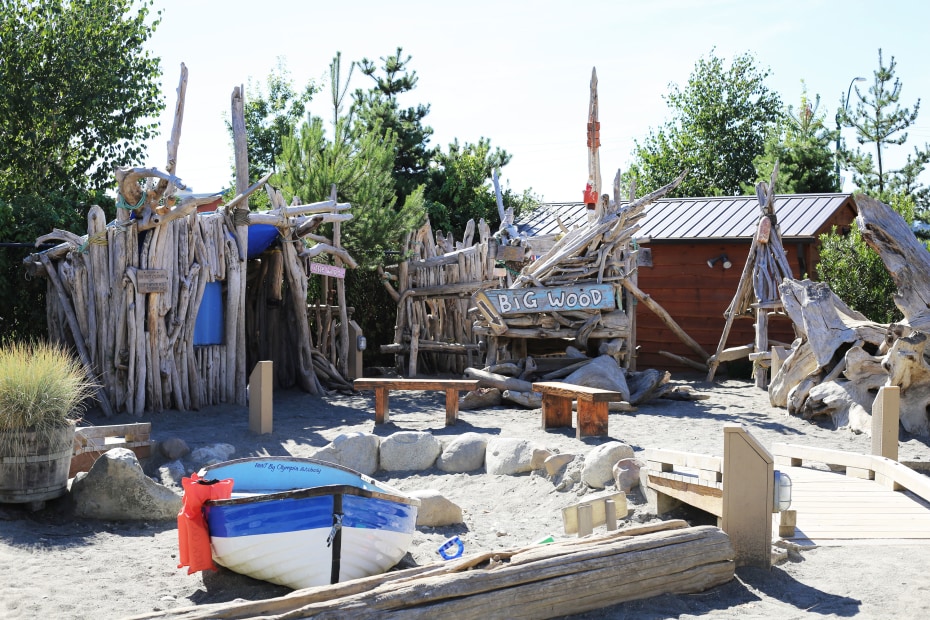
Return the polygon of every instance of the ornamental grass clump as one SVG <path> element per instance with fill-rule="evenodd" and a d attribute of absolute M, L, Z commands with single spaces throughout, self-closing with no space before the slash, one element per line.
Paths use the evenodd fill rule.
<path fill-rule="evenodd" d="M 43 435 L 72 424 L 79 419 L 95 386 L 86 376 L 82 366 L 62 347 L 44 342 L 8 342 L 0 345 L 0 431 L 30 431 Z M 5 446 L 0 445 L 0 452 L 5 452 Z"/>

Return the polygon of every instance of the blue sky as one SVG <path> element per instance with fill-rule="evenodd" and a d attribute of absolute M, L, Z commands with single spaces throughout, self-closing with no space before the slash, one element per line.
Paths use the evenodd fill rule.
<path fill-rule="evenodd" d="M 164 168 L 181 61 L 190 71 L 177 174 L 198 192 L 213 191 L 229 185 L 232 151 L 224 123 L 234 85 L 263 81 L 281 56 L 297 84 L 310 79 L 326 84 L 330 59 L 340 50 L 346 62 L 366 57 L 375 61 L 402 46 L 419 78 L 419 85 L 401 104 L 429 103 L 432 108 L 426 121 L 435 131 L 432 144 L 444 147 L 454 139 L 472 143 L 484 136 L 513 156 L 501 179 L 515 191 L 530 188 L 547 201 L 579 200 L 587 178 L 585 130 L 591 69 L 596 66 L 599 82 L 602 174 L 607 185 L 618 168 L 627 168 L 634 143 L 670 117 L 663 98 L 670 83 L 684 84 L 699 58 L 712 52 L 728 60 L 741 53 L 752 52 L 759 67 L 772 69 L 766 85 L 796 107 L 805 81 L 809 94 L 821 94 L 821 108 L 831 120 L 852 78 L 863 75 L 871 81 L 881 47 L 887 64 L 893 54 L 898 63 L 896 74 L 903 82 L 902 103 L 909 107 L 930 95 L 929 3 L 918 0 L 785 0 L 778 2 L 723 0 L 589 0 L 585 2 L 482 0 L 459 3 L 413 0 L 391 3 L 372 0 L 318 1 L 154 0 L 164 19 L 147 47 L 162 60 L 162 88 L 168 106 L 160 122 L 163 134 L 149 143 L 147 164 Z M 908 152 L 930 141 L 930 108 L 924 108 L 904 147 L 891 147 L 886 158 L 894 167 Z M 330 118 L 325 89 L 310 106 L 314 114 Z M 368 79 L 356 73 L 352 86 L 367 88 Z"/>

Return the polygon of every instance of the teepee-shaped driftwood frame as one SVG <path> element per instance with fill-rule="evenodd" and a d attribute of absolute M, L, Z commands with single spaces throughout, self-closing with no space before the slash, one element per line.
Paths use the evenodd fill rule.
<path fill-rule="evenodd" d="M 735 295 L 725 313 L 726 321 L 716 353 L 708 361 L 708 381 L 712 381 L 720 363 L 748 357 L 754 362 L 755 386 L 765 389 L 769 383 L 767 369 L 770 365 L 771 355 L 769 351 L 768 324 L 769 313 L 783 310 L 778 287 L 784 278 L 794 278 L 781 239 L 781 233 L 776 219 L 774 192 L 779 167 L 776 162 L 769 183 L 759 182 L 756 187 L 761 216 Z M 725 349 L 734 318 L 745 314 L 755 314 L 755 338 L 752 346 L 742 346 Z"/>

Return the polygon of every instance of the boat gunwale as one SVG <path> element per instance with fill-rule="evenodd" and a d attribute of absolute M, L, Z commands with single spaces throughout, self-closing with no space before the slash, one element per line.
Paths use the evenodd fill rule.
<path fill-rule="evenodd" d="M 227 499 L 215 499 L 204 502 L 204 506 L 223 506 L 286 499 L 299 499 L 317 496 L 344 494 L 381 499 L 417 507 L 421 506 L 420 499 L 405 495 L 400 491 L 382 483 L 362 473 L 338 464 L 306 457 L 276 456 L 266 456 L 262 457 L 247 457 L 226 461 L 203 467 L 200 471 L 200 475 L 204 480 L 213 479 L 209 475 L 213 469 L 250 462 L 269 461 L 292 462 L 316 465 L 342 471 L 358 477 L 362 481 L 378 488 L 377 492 L 347 484 L 324 485 L 313 487 L 300 487 L 283 491 L 263 492 L 257 489 L 253 495 Z"/>
<path fill-rule="evenodd" d="M 292 499 L 302 499 L 334 495 L 353 495 L 361 497 L 380 499 L 393 502 L 418 507 L 422 504 L 418 498 L 396 495 L 383 492 L 369 490 L 345 484 L 337 485 L 324 485 L 313 487 L 308 487 L 264 493 L 259 492 L 248 496 L 235 497 L 227 499 L 216 499 L 204 501 L 204 506 L 226 506 Z"/>

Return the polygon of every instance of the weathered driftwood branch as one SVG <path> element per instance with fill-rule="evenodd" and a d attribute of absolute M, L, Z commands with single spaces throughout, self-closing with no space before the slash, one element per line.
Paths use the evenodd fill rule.
<path fill-rule="evenodd" d="M 603 537 L 591 537 L 467 557 L 460 560 L 414 568 L 328 586 L 305 589 L 280 598 L 254 602 L 237 602 L 156 612 L 145 617 L 178 619 L 280 617 L 326 617 L 381 618 L 392 615 L 428 620 L 441 616 L 456 617 L 549 618 L 589 611 L 627 601 L 674 593 L 695 593 L 726 583 L 734 578 L 735 554 L 727 534 L 712 526 L 686 527 L 683 522 L 672 522 L 671 529 L 665 524 L 628 527 Z"/>
<path fill-rule="evenodd" d="M 112 417 L 114 412 L 106 393 L 98 383 L 92 360 L 89 354 L 85 340 L 71 304 L 54 267 L 46 255 L 42 253 L 39 258 L 45 266 L 47 275 L 57 293 L 73 336 L 74 342 L 87 377 L 95 386 L 97 399 L 106 417 Z"/>
<path fill-rule="evenodd" d="M 703 360 L 710 358 L 710 354 L 703 349 L 700 344 L 688 335 L 668 313 L 665 309 L 648 295 L 641 290 L 631 280 L 627 279 L 621 281 L 622 286 L 633 294 L 636 299 L 643 303 L 647 307 L 684 343 L 696 353 Z M 701 366 L 701 368 L 706 368 L 706 366 Z"/>
<path fill-rule="evenodd" d="M 506 390 L 510 390 L 522 392 L 531 392 L 533 391 L 531 382 L 512 377 L 497 374 L 474 368 L 465 368 L 465 376 L 479 380 L 479 387 L 497 388 L 502 391 Z"/>
<path fill-rule="evenodd" d="M 858 211 L 857 224 L 866 243 L 879 254 L 897 288 L 894 301 L 905 317 L 905 323 L 921 331 L 930 332 L 930 254 L 921 242 L 917 239 L 904 219 L 887 205 L 866 195 L 857 195 L 855 199 Z"/>
<path fill-rule="evenodd" d="M 181 132 L 188 79 L 188 70 L 185 64 L 181 62 L 181 74 L 177 92 L 178 96 L 176 104 L 174 119 L 172 130 L 167 146 L 167 155 L 166 172 L 170 175 L 174 175 L 177 163 L 177 156 L 179 145 Z M 156 186 L 155 190 L 158 195 L 164 195 L 169 188 L 169 180 L 162 178 Z"/>

